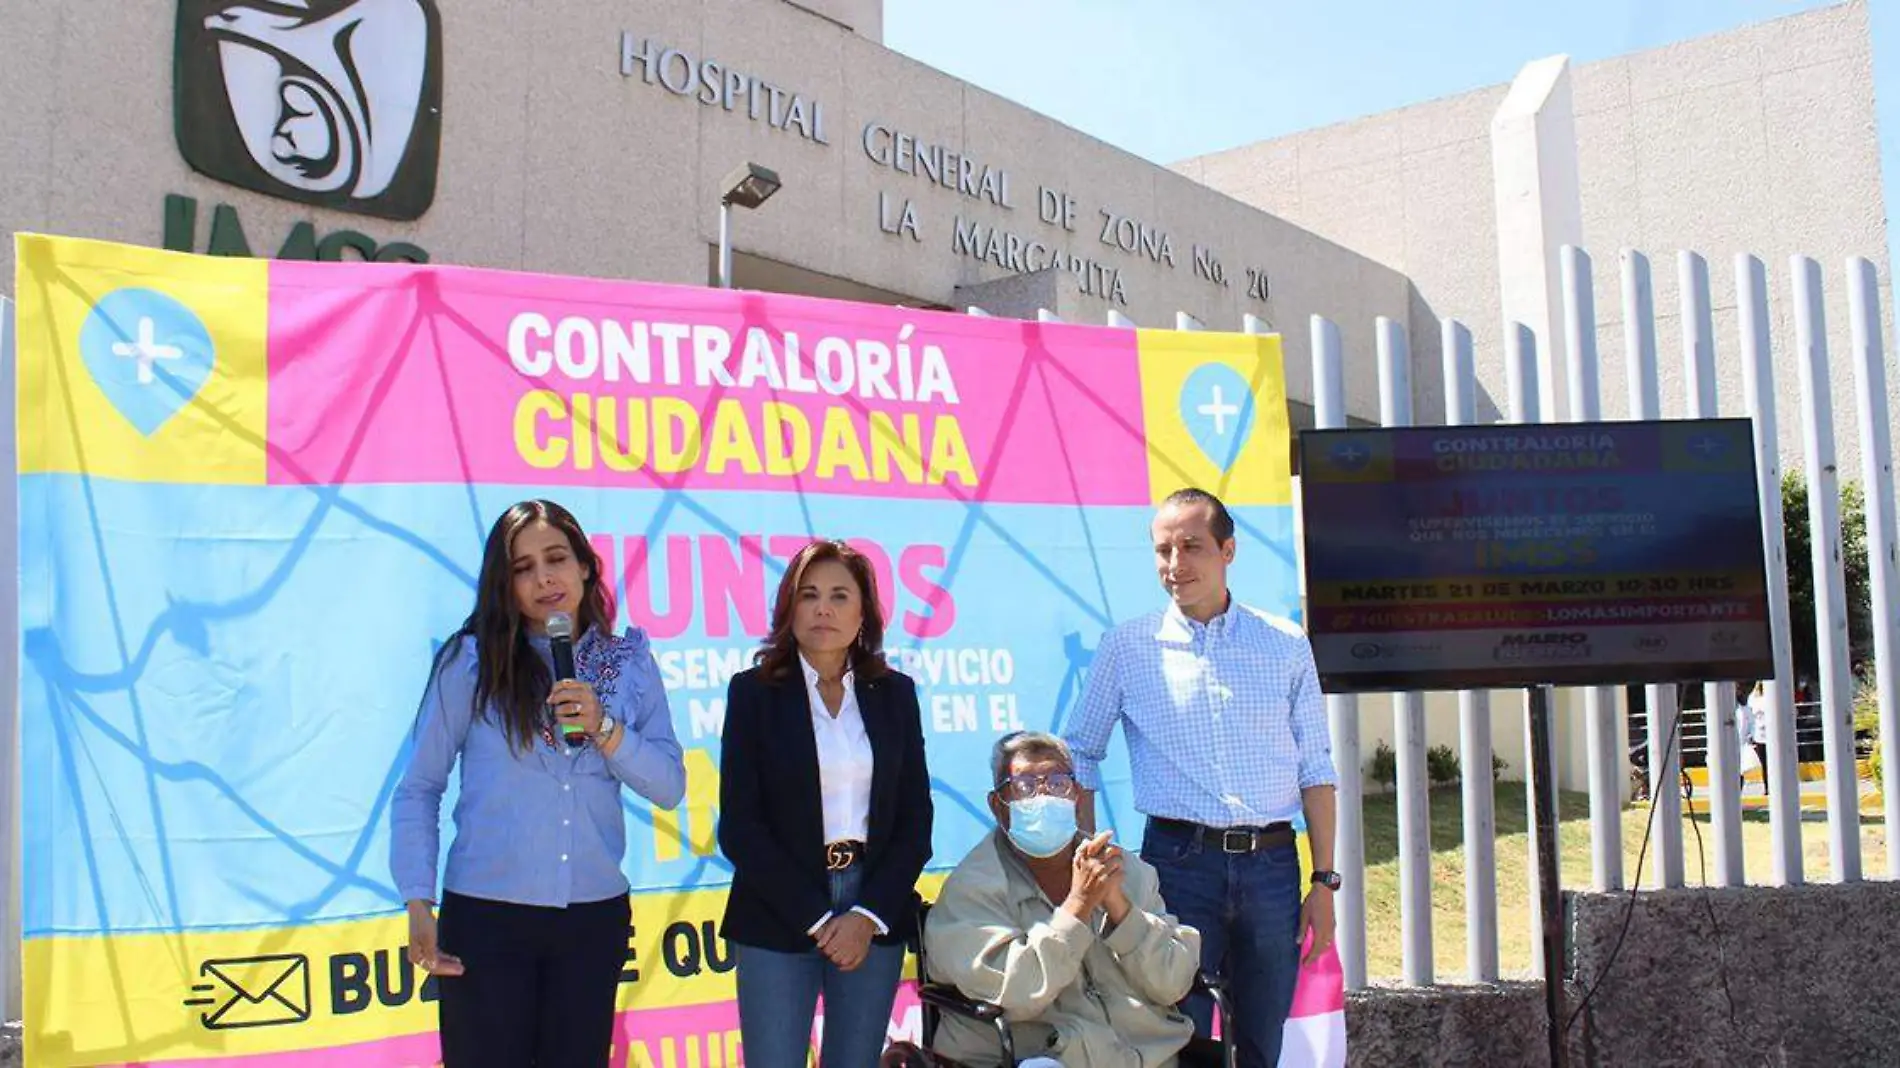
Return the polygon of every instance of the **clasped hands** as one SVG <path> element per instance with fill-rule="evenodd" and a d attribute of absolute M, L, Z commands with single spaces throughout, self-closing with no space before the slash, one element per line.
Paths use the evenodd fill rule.
<path fill-rule="evenodd" d="M 852 971 L 862 964 L 868 955 L 872 939 L 876 932 L 876 925 L 861 912 L 847 911 L 833 916 L 820 926 L 813 936 L 819 950 L 829 961 L 844 971 Z"/>
<path fill-rule="evenodd" d="M 1123 851 L 1111 842 L 1112 831 L 1104 830 L 1078 844 L 1073 857 L 1070 890 L 1060 908 L 1086 924 L 1098 907 L 1105 910 L 1111 926 L 1119 925 L 1133 908 L 1126 893 Z"/>

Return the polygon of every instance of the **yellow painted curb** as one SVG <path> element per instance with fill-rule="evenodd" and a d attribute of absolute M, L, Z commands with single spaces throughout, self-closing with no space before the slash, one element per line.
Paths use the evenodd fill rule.
<path fill-rule="evenodd" d="M 1823 782 L 1826 778 L 1826 771 L 1824 762 L 1804 762 L 1797 765 L 1797 779 L 1802 782 Z M 1699 787 L 1705 787 L 1708 782 L 1707 767 L 1692 767 L 1685 770 L 1692 783 Z M 1742 780 L 1746 783 L 1760 784 L 1764 778 L 1759 768 L 1751 767 L 1743 773 Z M 1860 759 L 1857 763 L 1857 776 L 1862 779 L 1871 779 L 1870 761 Z"/>

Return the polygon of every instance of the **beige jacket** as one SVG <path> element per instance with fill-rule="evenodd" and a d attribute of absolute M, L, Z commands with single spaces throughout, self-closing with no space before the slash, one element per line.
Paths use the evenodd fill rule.
<path fill-rule="evenodd" d="M 951 874 L 929 913 L 924 937 L 930 980 L 954 984 L 967 996 L 1000 1004 L 1011 1023 L 1017 1057 L 1053 1056 L 1067 1068 L 1154 1068 L 1172 1065 L 1193 1032 L 1192 1023 L 1174 1007 L 1189 992 L 1200 963 L 1200 933 L 1166 913 L 1154 869 L 1132 853 L 1124 853 L 1125 890 L 1135 909 L 1105 937 L 1106 915 L 1099 909 L 1088 926 L 1055 909 L 999 829 L 977 844 Z M 995 1029 L 945 1013 L 934 1043 L 935 1050 L 972 1066 L 999 1065 L 1000 1044 Z"/>

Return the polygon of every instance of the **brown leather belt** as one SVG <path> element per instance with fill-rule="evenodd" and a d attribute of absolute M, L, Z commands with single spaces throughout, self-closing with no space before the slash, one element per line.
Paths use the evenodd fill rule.
<path fill-rule="evenodd" d="M 1291 824 L 1283 821 L 1259 827 L 1214 828 L 1192 822 L 1160 817 L 1149 817 L 1151 824 L 1161 829 L 1190 837 L 1197 845 L 1218 847 L 1221 852 L 1231 854 L 1249 854 L 1271 848 L 1293 844 L 1296 836 Z"/>
<path fill-rule="evenodd" d="M 854 840 L 841 840 L 827 843 L 825 847 L 826 870 L 831 872 L 844 871 L 859 863 L 864 857 L 865 842 Z"/>

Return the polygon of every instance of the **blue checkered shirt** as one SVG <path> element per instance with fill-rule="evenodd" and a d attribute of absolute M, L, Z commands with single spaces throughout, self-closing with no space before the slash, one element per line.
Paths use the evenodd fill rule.
<path fill-rule="evenodd" d="M 1190 821 L 1215 828 L 1257 826 L 1294 818 L 1302 812 L 1301 789 L 1335 783 L 1327 721 L 1311 649 L 1301 630 L 1288 621 L 1232 601 L 1225 612 L 1208 623 L 1193 622 L 1173 606 L 1118 625 L 1103 636 L 1089 671 L 1085 693 L 1066 733 L 1082 786 L 1101 791 L 1100 765 L 1117 722 L 1124 725 L 1130 752 L 1135 808 L 1148 815 Z"/>

